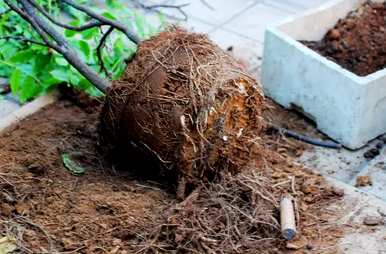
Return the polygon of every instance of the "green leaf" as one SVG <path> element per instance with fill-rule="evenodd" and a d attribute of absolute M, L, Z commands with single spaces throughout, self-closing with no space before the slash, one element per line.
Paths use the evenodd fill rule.
<path fill-rule="evenodd" d="M 90 28 L 92 29 L 88 29 L 82 32 L 82 37 L 83 39 L 88 40 L 94 37 L 98 36 L 99 32 L 98 28 Z"/>
<path fill-rule="evenodd" d="M 55 59 L 55 63 L 61 66 L 68 66 L 68 64 L 67 60 L 66 60 L 61 56 L 56 56 Z"/>
<path fill-rule="evenodd" d="M 116 18 L 112 13 L 105 11 L 107 12 L 103 12 L 102 15 L 107 18 L 112 20 L 116 20 Z"/>
<path fill-rule="evenodd" d="M 145 38 L 146 33 L 145 32 L 145 25 L 144 27 L 145 22 L 144 17 L 142 15 L 138 15 L 136 12 L 134 16 L 134 20 L 137 30 L 138 34 L 141 38 Z"/>
<path fill-rule="evenodd" d="M 35 53 L 33 50 L 29 49 L 21 51 L 20 51 L 17 53 L 12 57 L 9 60 L 14 63 L 25 63 L 27 62 L 34 57 Z"/>
<path fill-rule="evenodd" d="M 64 68 L 57 68 L 59 69 L 52 70 L 50 73 L 52 76 L 58 80 L 62 81 L 63 82 L 69 82 L 69 79 L 68 70 Z"/>
<path fill-rule="evenodd" d="M 71 70 L 73 71 L 69 72 L 69 83 L 74 86 L 78 88 L 79 87 L 79 83 L 82 77 L 76 70 Z M 83 90 L 82 88 L 81 90 Z"/>
<path fill-rule="evenodd" d="M 83 78 L 82 78 L 77 85 L 78 88 L 82 90 L 86 90 L 93 86 L 87 79 Z"/>
<path fill-rule="evenodd" d="M 38 56 L 34 57 L 35 61 L 34 68 L 33 66 L 33 71 L 36 73 L 38 73 L 44 70 L 51 61 L 52 55 L 44 55 L 40 54 L 42 55 L 36 55 Z"/>
<path fill-rule="evenodd" d="M 21 101 L 21 102 L 25 102 L 31 99 L 36 96 L 41 92 L 42 92 L 42 87 L 37 84 L 35 80 L 32 76 L 28 75 L 30 76 L 26 76 L 22 85 L 19 89 L 19 91 L 18 95 Z"/>
<path fill-rule="evenodd" d="M 11 88 L 13 93 L 18 96 L 21 101 L 25 101 L 49 91 L 59 84 L 64 82 L 93 96 L 99 96 L 104 95 L 91 84 L 61 56 L 44 47 L 14 40 L 0 40 L 0 75 L 11 78 Z M 116 33 L 106 41 L 106 46 L 102 53 L 102 57 L 105 61 L 105 66 L 108 72 L 112 73 L 114 79 L 119 79 L 125 68 L 125 61 L 135 53 L 136 47 L 121 33 Z M 105 10 L 95 10 L 109 19 L 122 21 L 127 27 L 139 31 L 141 38 L 147 38 L 157 31 L 146 20 L 143 14 L 130 8 L 124 8 L 122 0 L 105 0 L 106 6 Z M 79 57 L 95 71 L 100 71 L 95 47 L 101 36 L 99 28 L 93 28 L 80 32 L 63 29 L 59 29 Z M 10 12 L 0 16 L 0 36 L 22 36 L 27 38 L 41 41 L 40 36 L 32 29 L 30 25 L 14 12 Z M 75 9 L 67 6 L 59 7 L 61 1 L 53 0 L 37 0 L 37 3 L 47 10 L 52 16 L 57 18 L 65 12 L 71 20 L 68 24 L 78 26 L 90 21 L 90 17 Z M 75 0 L 79 3 L 90 4 L 91 0 Z M 0 10 L 9 8 L 0 0 Z M 106 75 L 101 72 L 101 76 Z"/>
<path fill-rule="evenodd" d="M 71 38 L 74 37 L 77 33 L 77 32 L 72 30 L 66 29 L 64 33 L 67 38 Z"/>
<path fill-rule="evenodd" d="M 113 45 L 113 50 L 115 55 L 120 56 L 122 53 L 123 55 L 124 48 L 125 50 L 125 45 L 122 38 L 117 38 L 119 39 L 116 39 Z"/>
<path fill-rule="evenodd" d="M 19 69 L 15 69 L 12 73 L 9 81 L 10 85 L 12 91 L 18 91 L 22 84 L 22 78 L 23 72 Z"/>
<path fill-rule="evenodd" d="M 21 102 L 25 102 L 37 95 L 42 91 L 42 87 L 37 83 L 33 76 L 29 75 L 26 75 L 22 70 L 17 68 L 13 72 L 10 78 L 10 85 L 12 92 L 16 95 L 17 95 Z"/>
<path fill-rule="evenodd" d="M 43 86 L 45 90 L 49 90 L 53 88 L 52 87 L 61 83 L 63 83 L 63 81 L 54 77 L 52 74 L 48 72 L 44 72 L 41 76 L 40 78 L 45 81 L 42 83 L 42 87 Z"/>
<path fill-rule="evenodd" d="M 18 49 L 19 51 L 17 44 L 16 44 L 12 42 L 7 42 L 4 44 L 0 44 L 0 57 L 1 55 L 5 58 L 3 59 L 8 59 L 17 53 Z"/>
<path fill-rule="evenodd" d="M 82 51 L 84 55 L 88 58 L 90 57 L 90 51 L 91 51 L 89 46 L 87 42 L 83 40 L 80 40 L 79 43 L 80 50 Z"/>
<path fill-rule="evenodd" d="M 61 156 L 63 164 L 66 169 L 70 171 L 71 174 L 78 176 L 82 175 L 85 173 L 85 169 L 78 163 L 71 159 L 71 155 L 69 154 L 62 154 Z"/>
<path fill-rule="evenodd" d="M 95 87 L 93 86 L 89 87 L 86 91 L 85 89 L 85 92 L 92 97 L 103 97 L 105 94 Z"/>
<path fill-rule="evenodd" d="M 120 7 L 120 4 L 115 0 L 106 0 L 106 5 L 110 8 L 112 9 Z"/>

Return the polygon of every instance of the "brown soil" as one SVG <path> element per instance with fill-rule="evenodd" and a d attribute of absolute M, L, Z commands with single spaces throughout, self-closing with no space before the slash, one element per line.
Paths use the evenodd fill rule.
<path fill-rule="evenodd" d="M 212 252 L 235 253 L 283 253 L 286 243 L 281 239 L 278 224 L 278 205 L 281 195 L 289 192 L 296 198 L 300 216 L 299 237 L 289 246 L 304 251 L 311 250 L 315 253 L 326 253 L 326 249 L 332 253 L 340 232 L 330 221 L 334 221 L 335 215 L 324 209 L 340 195 L 325 184 L 322 178 L 310 173 L 291 162 L 293 157 L 303 146 L 284 139 L 279 135 L 264 132 L 261 137 L 264 150 L 264 162 L 258 170 L 251 170 L 234 177 L 228 176 L 218 183 L 200 187 L 181 203 L 175 203 L 175 198 L 165 185 L 152 181 L 137 181 L 138 177 L 128 174 L 144 166 L 132 164 L 132 159 L 127 158 L 126 168 L 118 168 L 102 161 L 95 150 L 96 144 L 97 107 L 85 110 L 66 101 L 61 101 L 32 116 L 1 137 L 0 142 L 0 235 L 8 234 L 16 237 L 23 253 L 61 252 L 72 253 L 164 253 L 208 253 Z M 84 176 L 73 176 L 62 165 L 60 154 L 74 152 L 81 154 L 75 159 L 87 170 Z"/>
<path fill-rule="evenodd" d="M 303 43 L 312 49 L 336 63 L 360 76 L 365 76 L 373 73 L 386 67 L 386 36 L 386 3 L 372 3 L 369 1 L 353 12 L 352 12 L 345 18 L 339 21 L 325 36 L 321 41 L 311 42 L 304 41 Z"/>
<path fill-rule="evenodd" d="M 22 252 L 32 253 L 199 253 L 282 253 L 287 247 L 301 251 L 311 250 L 315 253 L 335 252 L 334 246 L 341 231 L 332 223 L 338 214 L 326 208 L 343 194 L 329 186 L 322 178 L 293 163 L 293 159 L 305 147 L 296 142 L 288 140 L 266 127 L 271 123 L 282 125 L 285 120 L 288 127 L 303 128 L 301 123 L 291 123 L 282 109 L 264 100 L 257 82 L 246 75 L 243 68 L 232 58 L 210 42 L 205 36 L 187 33 L 179 29 L 172 29 L 140 45 L 137 56 L 128 67 L 123 79 L 113 86 L 102 109 L 97 101 L 91 102 L 78 94 L 64 93 L 75 102 L 61 101 L 24 121 L 13 130 L 3 135 L 0 140 L 0 234 L 15 237 Z M 279 204 L 282 197 L 289 194 L 294 197 L 298 222 L 298 238 L 288 245 L 280 235 Z M 65 153 L 71 155 L 73 160 L 87 171 L 82 177 L 73 175 L 62 165 L 61 155 Z M 175 181 L 189 190 L 182 189 L 181 202 L 176 202 Z M 121 160 L 108 164 L 96 150 L 96 146 L 109 158 L 117 157 Z M 97 131 L 98 118 L 101 122 Z"/>
<path fill-rule="evenodd" d="M 97 136 L 96 126 L 98 113 L 90 114 L 66 101 L 61 101 L 24 121 L 11 132 L 4 134 L 0 139 L 0 235 L 8 234 L 17 236 L 22 253 L 53 253 L 65 251 L 73 253 L 107 253 L 117 247 L 131 252 L 133 245 L 139 242 L 139 234 L 144 233 L 160 223 L 160 215 L 173 197 L 153 184 L 149 188 L 147 183 L 138 182 L 128 175 L 126 171 L 119 171 L 103 163 L 95 151 Z M 76 159 L 87 171 L 83 177 L 72 176 L 63 166 L 60 157 L 61 153 L 79 153 Z M 93 112 L 99 112 L 98 108 L 93 107 Z"/>
<path fill-rule="evenodd" d="M 259 158 L 260 148 L 258 136 L 264 126 L 260 116 L 264 106 L 262 94 L 255 80 L 246 74 L 246 70 L 229 55 L 211 42 L 205 35 L 190 33 L 177 28 L 166 31 L 140 44 L 136 57 L 127 68 L 123 78 L 110 89 L 101 118 L 101 128 L 102 146 L 114 152 L 132 151 L 131 146 L 140 147 L 147 155 L 147 159 L 152 158 L 165 168 L 177 175 L 179 197 L 184 197 L 203 181 L 212 181 L 225 172 L 236 174 L 255 162 L 249 158 Z"/>

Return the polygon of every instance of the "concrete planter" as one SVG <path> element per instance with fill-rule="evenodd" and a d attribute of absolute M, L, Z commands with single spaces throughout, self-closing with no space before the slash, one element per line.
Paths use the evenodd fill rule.
<path fill-rule="evenodd" d="M 316 122 L 318 129 L 350 149 L 360 148 L 372 139 L 386 132 L 386 69 L 377 72 L 364 77 L 358 76 L 322 56 L 298 42 L 298 40 L 320 40 L 329 29 L 333 27 L 340 18 L 344 18 L 348 13 L 361 5 L 366 0 L 335 0 L 302 16 L 289 19 L 266 30 L 264 53 L 262 68 L 262 83 L 266 94 L 282 105 L 289 108 L 293 107 L 300 110 Z"/>

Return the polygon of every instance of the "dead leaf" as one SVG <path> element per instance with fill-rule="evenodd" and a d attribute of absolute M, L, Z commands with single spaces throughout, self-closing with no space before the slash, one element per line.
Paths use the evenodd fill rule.
<path fill-rule="evenodd" d="M 17 249 L 17 245 L 14 243 L 16 242 L 15 240 L 10 238 L 11 237 L 4 237 L 0 239 L 0 254 L 7 254 L 12 252 L 16 250 Z"/>
<path fill-rule="evenodd" d="M 6 203 L 2 203 L 0 206 L 0 214 L 1 214 L 7 217 L 11 216 L 12 213 L 14 209 L 14 207 Z"/>
<path fill-rule="evenodd" d="M 370 176 L 366 175 L 367 176 L 358 176 L 356 180 L 356 185 L 354 186 L 359 187 L 363 187 L 367 186 L 372 185 L 372 180 Z"/>
<path fill-rule="evenodd" d="M 29 210 L 29 208 L 28 204 L 20 202 L 19 202 L 15 205 L 16 211 L 17 213 L 21 215 L 23 215 L 28 214 Z"/>

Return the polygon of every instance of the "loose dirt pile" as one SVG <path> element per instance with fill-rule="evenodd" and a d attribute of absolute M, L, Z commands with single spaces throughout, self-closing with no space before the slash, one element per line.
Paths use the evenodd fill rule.
<path fill-rule="evenodd" d="M 167 253 L 174 251 L 185 253 L 208 253 L 212 252 L 227 253 L 282 253 L 286 248 L 286 244 L 280 236 L 278 223 L 278 203 L 282 194 L 290 192 L 297 200 L 299 223 L 299 237 L 287 247 L 303 251 L 310 250 L 314 253 L 335 253 L 334 247 L 340 233 L 334 223 L 338 215 L 327 208 L 340 194 L 326 185 L 323 179 L 292 163 L 293 156 L 303 149 L 302 145 L 266 131 L 261 134 L 261 143 L 265 151 L 263 163 L 258 169 L 247 171 L 234 177 L 228 175 L 219 182 L 201 186 L 181 203 L 175 203 L 175 197 L 167 184 L 151 181 L 138 181 L 137 176 L 128 173 L 144 169 L 144 165 L 134 165 L 128 157 L 125 167 L 120 168 L 116 165 L 105 164 L 96 150 L 98 111 L 97 107 L 82 109 L 64 100 L 52 106 L 24 121 L 12 131 L 0 136 L 0 235 L 9 235 L 16 238 L 23 253 L 52 253 L 56 252 L 77 253 Z M 62 165 L 61 156 L 64 152 L 81 154 L 75 159 L 86 171 L 84 176 L 74 176 Z M 279 107 L 268 109 L 267 115 L 284 115 Z"/>
<path fill-rule="evenodd" d="M 154 184 L 150 187 L 144 182 L 139 182 L 128 175 L 131 170 L 120 170 L 104 164 L 96 152 L 98 108 L 88 108 L 84 110 L 67 101 L 61 101 L 24 121 L 12 131 L 1 136 L 0 145 L 0 236 L 8 235 L 15 238 L 22 253 L 107 253 L 115 248 L 119 248 L 119 253 L 132 253 L 133 247 L 141 241 L 141 235 L 163 222 L 160 216 L 174 198 Z M 62 165 L 61 154 L 78 154 L 75 161 L 85 169 L 86 173 L 81 177 L 74 176 Z M 93 114 L 86 113 L 91 109 Z M 136 167 L 129 164 L 130 169 Z"/>
<path fill-rule="evenodd" d="M 109 152 L 115 154 L 119 152 L 123 158 L 122 151 L 132 151 L 131 147 L 141 148 L 147 155 L 147 159 L 154 158 L 163 168 L 176 173 L 178 184 L 178 197 L 184 197 L 204 181 L 211 181 L 219 177 L 219 173 L 229 172 L 233 174 L 238 173 L 248 166 L 254 167 L 260 156 L 259 134 L 264 126 L 260 116 L 264 106 L 262 94 L 255 80 L 247 75 L 241 64 L 209 41 L 206 36 L 187 32 L 180 29 L 172 29 L 140 44 L 137 55 L 127 68 L 124 77 L 109 90 L 105 106 L 101 116 L 101 145 Z"/>
<path fill-rule="evenodd" d="M 314 42 L 304 41 L 302 42 L 312 49 L 349 70 L 360 76 L 365 76 L 385 68 L 386 66 L 386 35 L 386 3 L 373 3 L 369 1 L 356 10 L 351 12 L 347 17 L 339 21 L 325 36 L 321 41 Z"/>

